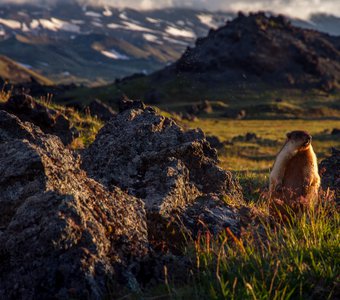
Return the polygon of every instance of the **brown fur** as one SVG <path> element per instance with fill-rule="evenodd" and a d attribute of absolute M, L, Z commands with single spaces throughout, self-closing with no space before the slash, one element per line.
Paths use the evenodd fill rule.
<path fill-rule="evenodd" d="M 317 163 L 315 154 L 311 145 L 311 137 L 306 132 L 300 131 L 293 131 L 287 135 L 287 141 L 277 156 L 277 160 L 274 165 L 271 175 L 270 193 L 272 202 L 276 203 L 285 204 L 294 209 L 303 206 L 311 206 L 316 200 L 320 183 L 320 178 L 318 174 Z M 284 151 L 288 153 L 287 155 Z"/>

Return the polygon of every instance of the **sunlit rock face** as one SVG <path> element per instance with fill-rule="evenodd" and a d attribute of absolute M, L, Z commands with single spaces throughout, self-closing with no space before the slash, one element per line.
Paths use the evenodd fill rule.
<path fill-rule="evenodd" d="M 102 299 L 119 295 L 119 291 L 112 291 L 113 286 L 124 287 L 137 291 L 145 284 L 162 281 L 164 265 L 168 265 L 170 269 L 185 274 L 190 268 L 189 259 L 183 255 L 183 246 L 187 237 L 196 237 L 199 232 L 207 231 L 215 235 L 229 227 L 236 234 L 240 227 L 240 213 L 225 203 L 225 198 L 233 197 L 234 201 L 243 197 L 240 188 L 230 173 L 218 167 L 216 150 L 210 147 L 201 130 L 185 131 L 172 120 L 157 114 L 155 110 L 141 103 L 131 101 L 121 105 L 121 112 L 112 118 L 99 133 L 94 143 L 82 152 L 82 157 L 66 147 L 57 136 L 45 133 L 38 127 L 4 111 L 0 111 L 0 298 L 26 299 L 49 298 L 63 299 L 76 298 Z"/>
<path fill-rule="evenodd" d="M 32 124 L 21 122 L 18 118 L 0 110 L 0 299 L 22 299 L 53 298 L 57 299 L 82 298 L 100 299 L 106 297 L 108 280 L 117 279 L 126 284 L 134 279 L 129 269 L 130 265 L 148 253 L 146 223 L 144 205 L 141 201 L 115 187 L 110 190 L 87 176 L 80 168 L 79 156 L 66 149 L 58 137 L 44 134 L 40 129 Z"/>
<path fill-rule="evenodd" d="M 19 117 L 23 121 L 27 121 L 32 123 L 39 127 L 44 133 L 52 134 L 58 136 L 65 145 L 71 144 L 75 137 L 77 137 L 79 134 L 77 130 L 71 123 L 64 114 L 60 112 L 43 105 L 34 100 L 31 96 L 24 94 L 18 94 L 10 97 L 6 103 L 0 103 L 0 110 L 4 110 Z"/>
<path fill-rule="evenodd" d="M 102 128 L 93 144 L 84 152 L 83 161 L 83 168 L 88 172 L 89 176 L 94 178 L 110 189 L 117 185 L 130 194 L 140 198 L 144 201 L 148 216 L 149 232 L 157 232 L 156 227 L 162 226 L 161 220 L 167 222 L 171 219 L 185 220 L 184 225 L 184 230 L 194 232 L 199 223 L 199 218 L 215 221 L 206 223 L 211 225 L 211 230 L 218 232 L 222 228 L 236 225 L 237 216 L 221 199 L 226 196 L 242 198 L 238 183 L 233 178 L 230 172 L 223 170 L 217 166 L 217 153 L 206 140 L 203 132 L 199 129 L 195 130 L 185 131 L 171 119 L 161 116 L 152 107 L 146 107 L 140 102 L 128 102 L 120 106 L 122 111 Z"/>

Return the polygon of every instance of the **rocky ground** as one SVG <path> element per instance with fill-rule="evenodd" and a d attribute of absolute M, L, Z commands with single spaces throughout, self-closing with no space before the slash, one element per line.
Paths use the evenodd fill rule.
<path fill-rule="evenodd" d="M 87 148 L 79 152 L 71 150 L 66 145 L 72 141 L 74 129 L 68 123 L 67 116 L 49 109 L 28 96 L 20 94 L 1 105 L 0 118 L 0 299 L 73 298 L 101 299 L 120 293 L 112 292 L 112 286 L 118 286 L 137 291 L 146 285 L 155 284 L 163 279 L 165 264 L 179 278 L 191 269 L 191 262 L 183 253 L 184 242 L 206 231 L 217 234 L 228 228 L 237 236 L 242 226 L 247 226 L 249 209 L 227 205 L 228 199 L 242 203 L 242 189 L 231 173 L 218 167 L 217 151 L 212 148 L 201 129 L 185 131 L 171 119 L 161 116 L 152 107 L 147 107 L 141 102 L 127 100 L 121 103 L 120 112 L 112 117 L 99 132 L 94 142 Z M 334 150 L 333 156 L 321 162 L 324 188 L 330 187 L 338 195 L 339 190 L 338 169 L 338 151 Z"/>
<path fill-rule="evenodd" d="M 335 193 L 336 200 L 339 205 L 340 203 L 340 150 L 338 149 L 333 148 L 332 151 L 332 155 L 321 162 L 319 169 L 322 176 L 322 186 L 324 190 L 327 190 L 328 188 Z"/>
<path fill-rule="evenodd" d="M 163 264 L 179 265 L 182 271 L 188 268 L 188 262 L 183 262 L 181 243 L 185 237 L 192 238 L 200 231 L 209 230 L 215 234 L 228 227 L 237 235 L 240 228 L 240 215 L 237 209 L 227 205 L 223 198 L 242 199 L 241 187 L 229 172 L 217 167 L 217 154 L 207 141 L 203 132 L 199 130 L 185 131 L 172 120 L 159 115 L 151 107 L 146 107 L 140 102 L 126 102 L 120 113 L 111 119 L 98 134 L 94 143 L 80 154 L 67 148 L 57 135 L 66 136 L 54 127 L 45 125 L 56 115 L 26 96 L 19 96 L 2 105 L 0 113 L 0 262 L 0 298 L 32 299 L 41 298 L 83 298 L 100 299 L 109 294 L 107 282 L 111 280 L 117 284 L 137 291 L 143 284 L 160 281 L 163 271 Z"/>

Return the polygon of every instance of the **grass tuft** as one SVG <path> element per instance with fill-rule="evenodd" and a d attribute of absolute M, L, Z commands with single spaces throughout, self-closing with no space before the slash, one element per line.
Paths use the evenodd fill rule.
<path fill-rule="evenodd" d="M 216 239 L 203 237 L 195 243 L 197 267 L 198 271 L 193 280 L 197 292 L 186 295 L 192 299 L 336 299 L 339 295 L 339 268 L 340 256 L 339 227 L 340 216 L 333 201 L 324 196 L 322 204 L 314 210 L 305 212 L 300 216 L 294 216 L 289 223 L 274 223 L 265 221 L 255 228 L 244 230 L 240 237 L 235 237 L 228 229 Z"/>
<path fill-rule="evenodd" d="M 104 124 L 102 121 L 88 113 L 82 113 L 78 111 L 74 108 L 62 106 L 57 104 L 53 102 L 53 95 L 49 94 L 39 99 L 36 101 L 49 108 L 55 110 L 61 113 L 66 116 L 73 126 L 77 129 L 79 133 L 78 137 L 74 139 L 70 146 L 73 149 L 82 149 L 90 145 L 95 139 L 96 135 L 101 128 Z"/>

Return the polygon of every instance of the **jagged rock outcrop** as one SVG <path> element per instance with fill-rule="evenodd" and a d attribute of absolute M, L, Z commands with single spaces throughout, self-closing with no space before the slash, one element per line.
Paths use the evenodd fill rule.
<path fill-rule="evenodd" d="M 13 95 L 6 103 L 0 104 L 0 109 L 8 112 L 15 115 L 23 121 L 27 121 L 39 126 L 41 130 L 45 133 L 53 134 L 58 136 L 62 141 L 66 145 L 70 144 L 73 140 L 78 135 L 78 131 L 70 122 L 65 115 L 55 110 L 49 108 L 36 102 L 31 96 L 25 94 Z"/>
<path fill-rule="evenodd" d="M 116 84 L 116 88 L 133 97 L 139 97 L 149 103 L 149 94 L 158 94 L 157 103 L 169 104 L 179 102 L 196 102 L 204 99 L 212 101 L 222 101 L 230 105 L 224 114 L 228 118 L 236 118 L 243 119 L 259 112 L 252 109 L 255 102 L 264 103 L 264 99 L 253 97 L 262 93 L 267 90 L 285 90 L 283 94 L 278 94 L 280 98 L 287 94 L 286 90 L 295 89 L 303 90 L 316 89 L 329 93 L 337 91 L 340 87 L 340 37 L 302 28 L 292 25 L 290 21 L 283 16 L 275 16 L 260 12 L 247 15 L 241 13 L 235 18 L 219 28 L 210 30 L 208 35 L 197 39 L 193 47 L 189 46 L 180 58 L 172 64 L 141 79 L 131 78 L 126 79 Z M 145 87 L 150 86 L 139 93 L 130 89 L 143 83 Z M 251 104 L 244 100 L 246 91 L 253 100 Z M 199 112 L 197 107 L 191 107 L 189 112 L 195 114 Z M 216 108 L 213 113 L 218 113 L 221 109 Z"/>
<path fill-rule="evenodd" d="M 213 80 L 212 75 L 218 73 L 224 76 L 224 80 L 239 80 L 243 77 L 249 80 L 253 80 L 255 75 L 264 81 L 276 85 L 278 80 L 284 86 L 295 85 L 299 86 L 304 85 L 317 87 L 329 91 L 339 86 L 340 66 L 339 38 L 315 31 L 295 27 L 284 16 L 268 16 L 264 13 L 251 14 L 247 16 L 240 13 L 237 18 L 216 30 L 211 30 L 207 37 L 198 39 L 194 48 L 188 48 L 179 61 L 175 64 L 176 72 L 202 73 L 207 74 L 204 80 Z"/>
<path fill-rule="evenodd" d="M 144 206 L 143 202 L 111 185 L 110 190 L 87 176 L 80 166 L 79 158 L 65 148 L 58 137 L 44 134 L 39 128 L 29 123 L 24 123 L 14 116 L 0 110 L 0 299 L 103 299 L 108 292 L 108 280 L 120 281 L 131 286 L 136 282 L 132 269 L 136 261 L 147 254 L 148 246 Z"/>
<path fill-rule="evenodd" d="M 86 111 L 89 111 L 90 114 L 100 119 L 105 122 L 109 120 L 114 116 L 116 115 L 116 112 L 108 105 L 104 103 L 98 99 L 94 99 L 86 108 Z"/>
<path fill-rule="evenodd" d="M 187 220 L 184 223 L 193 225 L 186 228 L 191 232 L 197 231 L 195 226 L 199 223 L 199 219 L 214 219 L 221 227 L 236 225 L 237 215 L 222 201 L 214 201 L 213 199 L 221 199 L 226 196 L 235 197 L 241 197 L 240 187 L 229 172 L 223 170 L 217 166 L 217 153 L 206 140 L 202 131 L 198 129 L 186 132 L 172 120 L 157 114 L 153 108 L 144 106 L 141 102 L 134 102 L 126 101 L 120 105 L 121 112 L 103 127 L 97 135 L 95 142 L 83 154 L 83 168 L 87 170 L 88 174 L 109 188 L 118 186 L 129 193 L 143 199 L 148 214 L 149 234 L 159 234 L 160 230 L 154 227 L 162 226 L 161 219 L 170 220 Z M 217 216 L 218 212 L 225 215 L 229 213 L 235 217 L 229 219 L 229 224 L 221 217 Z M 196 206 L 197 199 L 207 199 Z M 207 227 L 215 222 L 207 222 Z"/>
<path fill-rule="evenodd" d="M 320 163 L 319 168 L 321 175 L 321 184 L 323 189 L 325 190 L 329 189 L 335 192 L 336 201 L 339 205 L 340 203 L 340 150 L 333 148 L 332 151 L 332 155 L 329 157 L 325 159 Z"/>
<path fill-rule="evenodd" d="M 224 144 L 217 136 L 213 135 L 208 135 L 207 137 L 206 135 L 206 140 L 209 142 L 211 147 L 218 149 L 220 149 L 224 147 Z"/>

